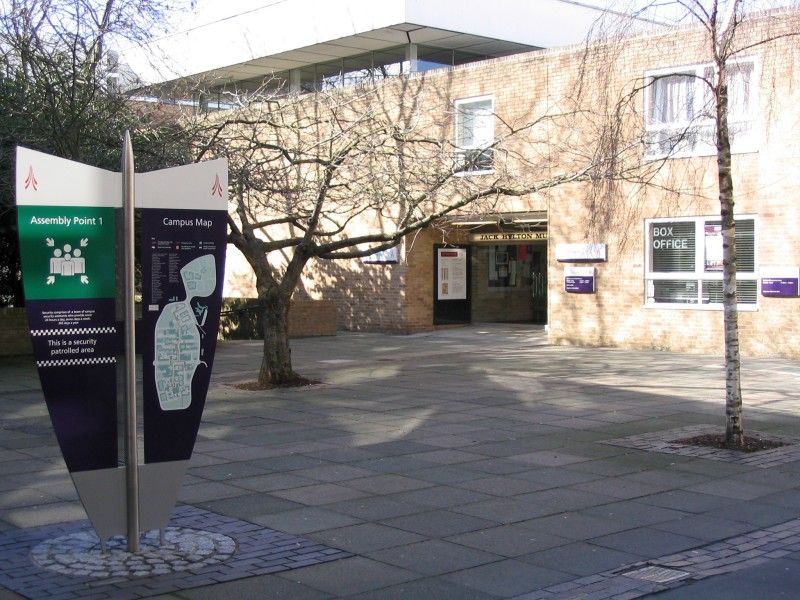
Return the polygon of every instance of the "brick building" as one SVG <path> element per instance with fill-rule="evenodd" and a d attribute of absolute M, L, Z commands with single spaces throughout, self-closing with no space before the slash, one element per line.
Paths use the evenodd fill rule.
<path fill-rule="evenodd" d="M 564 152 L 564 170 L 582 148 L 588 156 L 613 116 L 621 131 L 616 142 L 631 144 L 623 159 L 638 164 L 639 179 L 613 182 L 570 182 L 518 198 L 505 198 L 490 212 L 465 211 L 448 221 L 404 239 L 394 252 L 348 261 L 317 261 L 307 270 L 302 295 L 336 302 L 339 328 L 354 330 L 424 331 L 446 323 L 527 322 L 545 324 L 552 343 L 662 349 L 691 352 L 722 352 L 721 239 L 712 120 L 704 112 L 708 97 L 699 81 L 713 74 L 706 38 L 700 28 L 662 30 L 653 28 L 625 37 L 575 45 L 577 30 L 546 48 L 530 39 L 504 46 L 497 40 L 495 55 L 461 53 L 450 47 L 450 65 L 423 70 L 410 67 L 435 51 L 410 43 L 392 49 L 402 55 L 404 81 L 418 81 L 418 101 L 440 111 L 446 133 L 473 161 L 464 178 L 492 177 L 499 158 L 486 150 L 502 123 L 549 116 L 548 139 L 513 147 L 522 152 Z M 738 288 L 742 352 L 746 355 L 800 357 L 800 299 L 797 289 L 800 267 L 800 166 L 800 79 L 800 45 L 787 33 L 800 30 L 800 12 L 792 10 L 759 16 L 741 34 L 743 42 L 774 38 L 768 43 L 754 45 L 730 63 L 729 78 L 737 232 Z M 310 65 L 285 71 L 286 80 L 301 90 L 333 77 L 347 84 L 345 57 L 336 68 Z M 228 295 L 252 295 L 252 274 L 234 255 L 229 266 Z M 546 168 L 558 171 L 560 160 L 549 160 Z M 626 98 L 622 112 L 613 110 Z"/>

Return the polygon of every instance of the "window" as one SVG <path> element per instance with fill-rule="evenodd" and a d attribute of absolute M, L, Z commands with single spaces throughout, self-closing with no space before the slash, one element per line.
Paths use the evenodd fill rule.
<path fill-rule="evenodd" d="M 719 308 L 722 304 L 722 240 L 721 221 L 714 217 L 655 219 L 646 222 L 647 257 L 646 284 L 646 304 L 689 306 Z M 753 217 L 739 217 L 736 222 L 737 295 L 740 306 L 755 305 L 757 301 L 757 289 L 755 239 L 755 221 Z"/>
<path fill-rule="evenodd" d="M 714 67 L 707 65 L 699 65 L 683 69 L 655 71 L 647 74 L 649 84 L 646 89 L 645 100 L 646 126 L 646 155 L 650 158 L 712 155 L 716 153 L 714 110 L 714 99 L 710 89 L 704 81 L 714 78 Z M 753 60 L 742 60 L 728 65 L 729 110 L 728 114 L 732 153 L 757 151 L 755 119 L 757 103 Z"/>
<path fill-rule="evenodd" d="M 493 153 L 491 146 L 494 141 L 494 102 L 492 97 L 483 97 L 456 101 L 455 106 L 455 126 L 456 164 L 457 168 L 465 172 L 476 173 L 492 171 Z"/>

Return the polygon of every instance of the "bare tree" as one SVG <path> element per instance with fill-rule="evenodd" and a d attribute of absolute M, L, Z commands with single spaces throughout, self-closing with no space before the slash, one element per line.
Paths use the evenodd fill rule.
<path fill-rule="evenodd" d="M 14 147 L 23 145 L 73 160 L 81 160 L 106 168 L 117 168 L 120 160 L 120 136 L 123 130 L 130 129 L 141 158 L 140 165 L 152 168 L 175 162 L 183 151 L 178 128 L 152 111 L 137 111 L 124 94 L 124 82 L 119 78 L 125 71 L 112 48 L 123 41 L 141 43 L 165 28 L 184 2 L 161 0 L 0 0 L 0 115 L 0 229 L 0 253 L 5 257 L 0 272 L 0 303 L 19 304 L 22 300 L 12 182 Z"/>
<path fill-rule="evenodd" d="M 241 251 L 254 271 L 264 336 L 263 358 L 258 380 L 263 385 L 290 383 L 298 378 L 292 367 L 287 324 L 291 298 L 309 261 L 359 258 L 395 246 L 410 234 L 436 224 L 468 206 L 471 212 L 498 212 L 509 199 L 542 192 L 561 185 L 624 176 L 620 162 L 587 145 L 585 136 L 574 137 L 576 124 L 590 117 L 575 101 L 538 115 L 523 110 L 514 115 L 491 114 L 496 125 L 494 139 L 477 149 L 463 150 L 453 142 L 453 100 L 447 88 L 448 77 L 417 76 L 304 95 L 269 97 L 256 93 L 231 99 L 244 108 L 208 117 L 205 135 L 198 139 L 197 160 L 210 154 L 229 156 L 234 206 L 231 210 L 229 242 Z"/>
<path fill-rule="evenodd" d="M 630 115 L 642 122 L 648 119 L 636 108 L 641 102 L 641 93 L 676 75 L 693 79 L 703 101 L 702 108 L 695 111 L 691 123 L 668 136 L 660 135 L 655 140 L 639 126 L 645 147 L 659 146 L 662 161 L 677 155 L 685 156 L 687 148 L 698 142 L 708 144 L 715 159 L 716 188 L 721 222 L 722 246 L 722 296 L 724 329 L 726 445 L 732 448 L 741 448 L 745 441 L 742 413 L 738 311 L 735 206 L 737 195 L 735 190 L 732 157 L 732 142 L 737 131 L 733 116 L 732 94 L 738 95 L 737 102 L 747 102 L 749 85 L 757 85 L 743 69 L 740 59 L 788 38 L 800 36 L 800 24 L 794 0 L 784 3 L 782 8 L 767 9 L 767 3 L 756 0 L 675 0 L 664 2 L 634 3 L 635 10 L 628 7 L 627 16 L 633 15 L 672 29 L 681 40 L 699 38 L 700 55 L 691 58 L 693 62 L 708 65 L 705 69 L 689 71 L 676 65 L 676 71 L 637 79 L 618 103 L 618 111 Z M 629 28 L 618 30 L 618 38 L 631 33 Z M 673 188 L 674 193 L 681 195 L 687 191 Z M 633 21 L 627 20 L 627 28 Z"/>

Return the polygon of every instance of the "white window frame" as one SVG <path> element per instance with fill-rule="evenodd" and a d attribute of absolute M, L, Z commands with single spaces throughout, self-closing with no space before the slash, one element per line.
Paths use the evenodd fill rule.
<path fill-rule="evenodd" d="M 712 156 L 716 154 L 715 135 L 715 124 L 713 108 L 708 108 L 708 102 L 713 100 L 710 96 L 708 87 L 702 79 L 709 69 L 714 70 L 713 64 L 705 63 L 650 70 L 645 73 L 646 84 L 644 97 L 645 145 L 645 159 L 680 158 L 702 156 Z M 672 76 L 689 75 L 693 80 L 692 119 L 665 124 L 651 122 L 651 105 L 655 91 L 654 79 Z M 741 64 L 752 64 L 749 85 L 749 115 L 745 118 L 729 118 L 729 127 L 731 134 L 731 151 L 735 154 L 757 152 L 759 148 L 759 98 L 760 64 L 754 57 L 744 57 L 728 62 L 728 68 L 732 69 Z M 670 149 L 666 151 L 650 140 L 660 134 L 679 140 Z"/>
<path fill-rule="evenodd" d="M 478 96 L 460 99 L 454 102 L 454 127 L 455 155 L 457 168 L 461 168 L 464 162 L 463 157 L 466 152 L 471 151 L 487 149 L 490 153 L 492 168 L 470 168 L 459 171 L 458 175 L 462 176 L 488 174 L 494 172 L 494 154 L 493 149 L 487 147 L 495 142 L 495 99 L 493 95 Z M 461 120 L 463 113 L 461 107 L 472 104 L 483 103 L 488 100 L 490 104 L 491 128 L 491 138 L 485 141 L 471 144 L 464 144 L 461 139 Z"/>
<path fill-rule="evenodd" d="M 644 225 L 645 256 L 644 271 L 644 306 L 648 308 L 669 309 L 713 310 L 722 310 L 723 303 L 703 303 L 703 281 L 723 281 L 723 271 L 706 271 L 704 246 L 705 236 L 704 226 L 710 222 L 717 222 L 721 220 L 719 214 L 709 216 L 669 217 L 646 219 Z M 652 255 L 653 241 L 650 236 L 651 226 L 663 223 L 677 223 L 693 222 L 695 226 L 695 260 L 694 271 L 652 272 Z M 671 280 L 686 281 L 697 281 L 697 302 L 656 302 L 651 293 L 651 282 L 656 280 L 667 281 Z M 735 215 L 735 221 L 752 220 L 754 229 L 753 252 L 754 267 L 752 272 L 737 271 L 737 283 L 743 281 L 755 281 L 755 303 L 737 303 L 738 309 L 742 311 L 757 311 L 760 296 L 759 261 L 758 249 L 759 223 L 757 216 L 753 214 Z"/>

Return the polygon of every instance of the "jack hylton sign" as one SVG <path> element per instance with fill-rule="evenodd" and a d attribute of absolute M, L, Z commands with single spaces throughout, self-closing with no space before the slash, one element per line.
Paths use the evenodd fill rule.
<path fill-rule="evenodd" d="M 82 501 L 101 540 L 125 531 L 126 498 L 124 468 L 119 468 L 117 417 L 117 362 L 122 353 L 122 328 L 118 326 L 116 248 L 124 245 L 117 239 L 119 211 L 122 206 L 122 175 L 22 148 L 17 149 L 17 197 L 21 255 L 27 312 L 42 389 L 60 448 Z M 141 238 L 143 314 L 144 420 L 145 465 L 135 465 L 141 485 L 137 503 L 144 529 L 164 528 L 168 522 L 196 437 L 210 377 L 220 313 L 227 213 L 227 164 L 224 159 L 132 176 L 136 207 L 141 210 Z"/>

